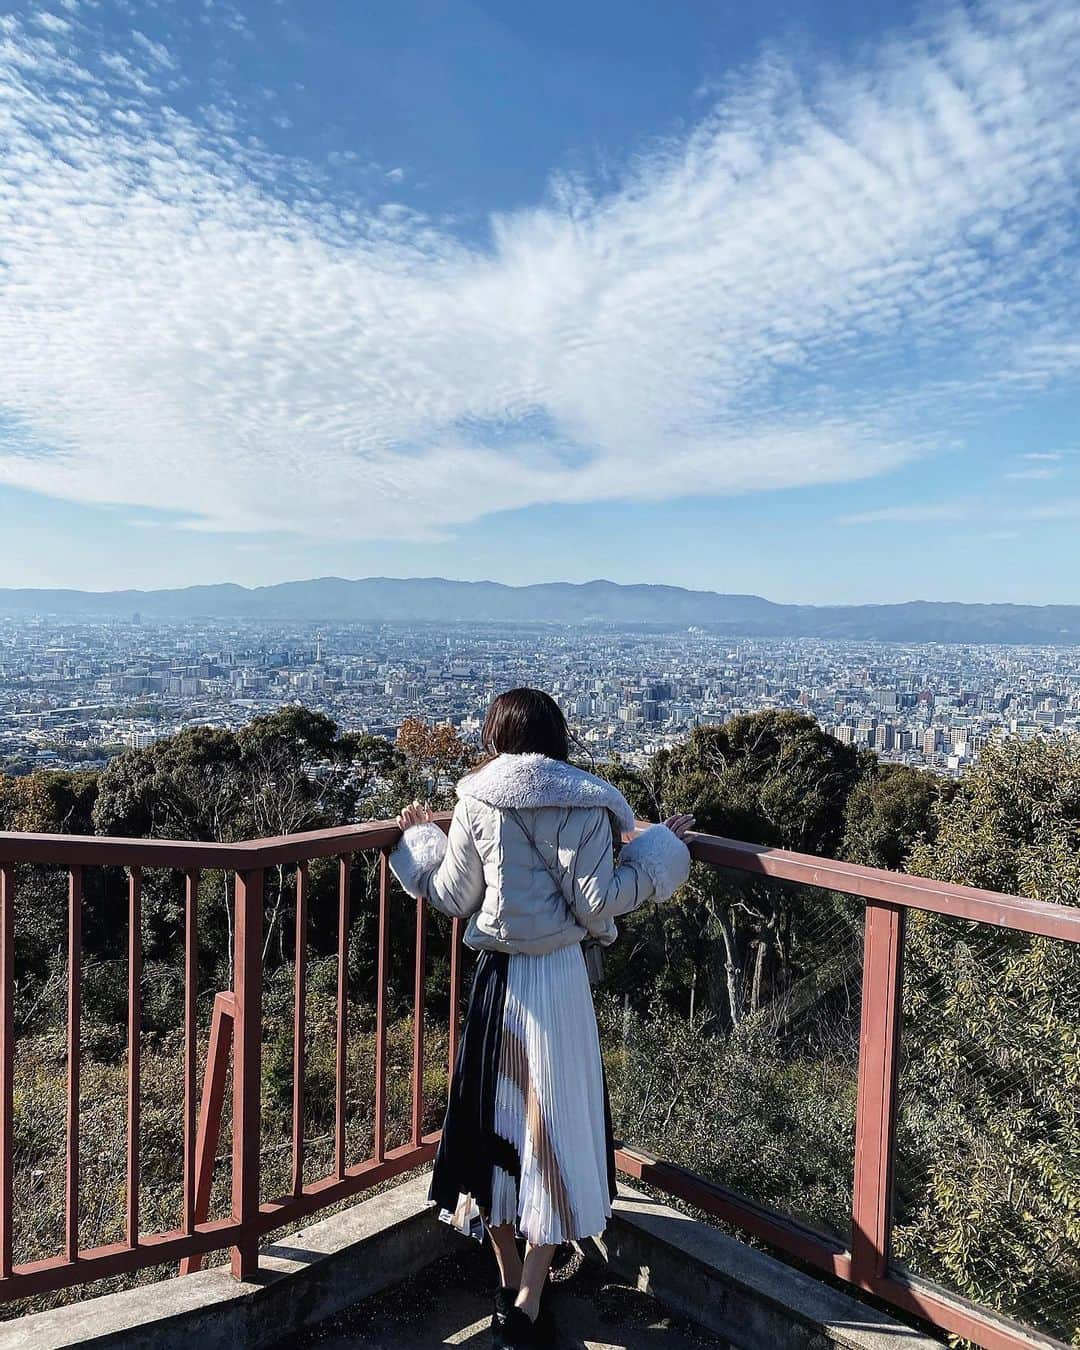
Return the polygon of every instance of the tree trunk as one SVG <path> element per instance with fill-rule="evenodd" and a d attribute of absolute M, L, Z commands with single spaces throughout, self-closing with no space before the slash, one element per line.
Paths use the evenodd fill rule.
<path fill-rule="evenodd" d="M 284 898 L 285 884 L 285 872 L 284 865 L 278 864 L 277 869 L 278 879 L 277 894 L 264 939 L 263 956 L 264 964 L 268 954 L 275 929 L 278 925 Z M 282 939 L 279 943 L 280 957 L 284 963 L 283 930 L 282 931 Z"/>
<path fill-rule="evenodd" d="M 755 950 L 754 965 L 751 987 L 750 1003 L 751 1011 L 756 1012 L 762 1007 L 763 987 L 765 980 L 765 970 L 768 958 L 769 946 L 769 941 L 767 936 L 758 939 Z"/>
<path fill-rule="evenodd" d="M 738 1025 L 744 1014 L 742 989 L 743 977 L 743 956 L 742 945 L 731 920 L 718 906 L 710 902 L 708 910 L 720 934 L 721 944 L 711 940 L 709 965 L 710 983 L 710 998 L 713 1007 L 726 1023 L 728 1028 Z"/>
<path fill-rule="evenodd" d="M 773 976 L 776 954 L 778 913 L 774 910 L 767 920 L 756 947 L 751 995 L 751 1009 L 756 1012 L 772 999 L 776 992 L 776 982 Z"/>

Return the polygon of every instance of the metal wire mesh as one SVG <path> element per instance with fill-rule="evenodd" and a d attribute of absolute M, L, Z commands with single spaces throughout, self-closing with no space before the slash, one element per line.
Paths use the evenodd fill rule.
<path fill-rule="evenodd" d="M 616 1134 L 746 1196 L 846 1241 L 850 1230 L 864 909 L 860 901 L 819 890 L 696 868 L 681 920 L 692 934 L 678 981 L 652 990 L 634 986 L 635 969 L 648 979 L 648 963 L 639 961 L 620 973 L 622 989 L 601 1003 L 601 1025 Z M 628 952 L 648 939 L 644 927 L 625 936 Z M 667 952 L 676 950 L 671 913 L 654 920 L 667 923 Z"/>
<path fill-rule="evenodd" d="M 897 1146 L 895 1161 L 893 1259 L 896 1264 L 1072 1345 L 1080 1345 L 1080 946 L 935 915 L 910 913 L 906 937 Z"/>

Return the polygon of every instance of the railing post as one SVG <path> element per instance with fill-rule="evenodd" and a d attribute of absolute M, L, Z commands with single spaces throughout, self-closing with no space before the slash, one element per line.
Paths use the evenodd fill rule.
<path fill-rule="evenodd" d="M 183 1221 L 185 1232 L 193 1234 L 196 1222 L 198 1120 L 196 1109 L 198 1040 L 197 1023 L 198 967 L 198 921 L 199 871 L 188 871 L 185 880 L 185 969 L 184 992 L 184 1120 Z"/>
<path fill-rule="evenodd" d="M 422 1142 L 424 1111 L 424 1067 L 426 984 L 426 901 L 422 898 L 416 901 L 416 916 L 413 1047 L 412 1084 L 412 1131 L 411 1140 L 414 1147 L 419 1147 Z"/>
<path fill-rule="evenodd" d="M 235 1025 L 235 1000 L 231 990 L 217 993 L 214 1001 L 194 1150 L 191 1155 L 192 1193 L 188 1231 L 193 1233 L 198 1225 L 208 1220 L 215 1161 L 220 1139 L 220 1131 L 227 1075 Z M 202 1269 L 202 1253 L 194 1253 L 181 1260 L 179 1274 L 185 1275 Z"/>
<path fill-rule="evenodd" d="M 14 1153 L 13 1065 L 14 1045 L 14 1012 L 13 1008 L 15 871 L 13 867 L 0 865 L 0 1278 L 7 1279 L 12 1273 L 13 1236 L 12 1226 Z"/>
<path fill-rule="evenodd" d="M 258 869 L 236 874 L 235 970 L 234 983 L 235 1013 L 233 1075 L 233 1148 L 232 1215 L 244 1228 L 239 1241 L 232 1249 L 231 1264 L 233 1277 L 239 1280 L 250 1278 L 257 1271 L 259 1242 L 261 1115 L 261 1094 L 263 870 Z"/>
<path fill-rule="evenodd" d="M 390 883 L 389 850 L 383 849 L 380 855 L 378 909 L 375 1067 L 374 1140 L 374 1158 L 380 1162 L 385 1158 L 387 1101 L 386 1080 L 387 1056 L 387 988 L 390 964 L 389 927 L 389 895 Z"/>
<path fill-rule="evenodd" d="M 858 1286 L 869 1290 L 888 1273 L 897 1081 L 899 1055 L 903 973 L 903 939 L 906 911 L 901 906 L 870 900 L 866 904 L 859 1068 L 855 1136 L 855 1163 L 852 1212 L 851 1279 Z"/>
<path fill-rule="evenodd" d="M 308 863 L 303 859 L 297 866 L 295 883 L 296 891 L 294 954 L 293 1098 L 292 1161 L 292 1194 L 298 1199 L 303 1193 L 305 1137 L 306 1010 L 307 966 L 308 893 L 310 884 Z"/>
<path fill-rule="evenodd" d="M 129 870 L 128 984 L 128 1091 L 127 1114 L 127 1207 L 126 1230 L 128 1247 L 137 1247 L 139 1240 L 140 1188 L 141 1033 L 142 1003 L 142 888 L 141 869 L 134 867 Z"/>
<path fill-rule="evenodd" d="M 346 1126 L 348 1011 L 348 974 L 351 913 L 351 855 L 342 855 L 339 860 L 338 966 L 337 975 L 335 1078 L 335 1174 L 338 1179 L 344 1179 L 346 1168 Z"/>
<path fill-rule="evenodd" d="M 69 872 L 67 1052 L 68 1078 L 67 1113 L 67 1164 L 65 1214 L 65 1256 L 70 1263 L 77 1260 L 79 1247 L 80 1097 L 81 1061 L 82 950 L 83 868 L 75 865 Z"/>

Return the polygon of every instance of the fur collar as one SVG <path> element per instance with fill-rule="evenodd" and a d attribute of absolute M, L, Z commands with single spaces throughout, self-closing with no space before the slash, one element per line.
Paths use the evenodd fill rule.
<path fill-rule="evenodd" d="M 550 807 L 605 807 L 612 813 L 622 831 L 629 832 L 635 828 L 634 814 L 623 795 L 607 781 L 573 765 L 535 753 L 502 754 L 458 782 L 457 793 L 460 798 L 469 797 L 495 807 L 506 809 Z"/>

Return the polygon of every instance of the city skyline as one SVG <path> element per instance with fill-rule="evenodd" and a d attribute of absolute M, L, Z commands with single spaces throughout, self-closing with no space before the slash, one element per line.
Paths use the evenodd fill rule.
<path fill-rule="evenodd" d="M 590 755 L 643 766 L 658 750 L 681 743 L 694 727 L 775 708 L 803 712 L 845 744 L 872 750 L 885 760 L 955 777 L 996 739 L 1076 736 L 1080 730 L 1080 647 L 970 645 L 731 637 L 695 630 L 658 632 L 488 623 L 462 627 L 399 624 L 277 623 L 212 619 L 168 623 L 73 619 L 0 618 L 0 768 L 23 773 L 36 769 L 101 768 L 124 748 L 142 749 L 192 726 L 239 729 L 285 705 L 298 704 L 330 715 L 342 730 L 393 738 L 407 717 L 451 723 L 475 744 L 488 702 L 502 688 L 539 681 L 558 700 Z"/>
<path fill-rule="evenodd" d="M 589 7 L 418 1 L 363 7 L 292 3 L 50 0 L 0 15 L 0 433 L 1 586 L 157 587 L 229 580 L 268 585 L 298 575 L 440 575 L 513 584 L 606 577 L 820 604 L 938 600 L 1042 604 L 1080 601 L 1080 344 L 1077 337 L 1080 11 L 1061 0 L 882 6 L 771 0 L 745 15 L 706 4 Z"/>

